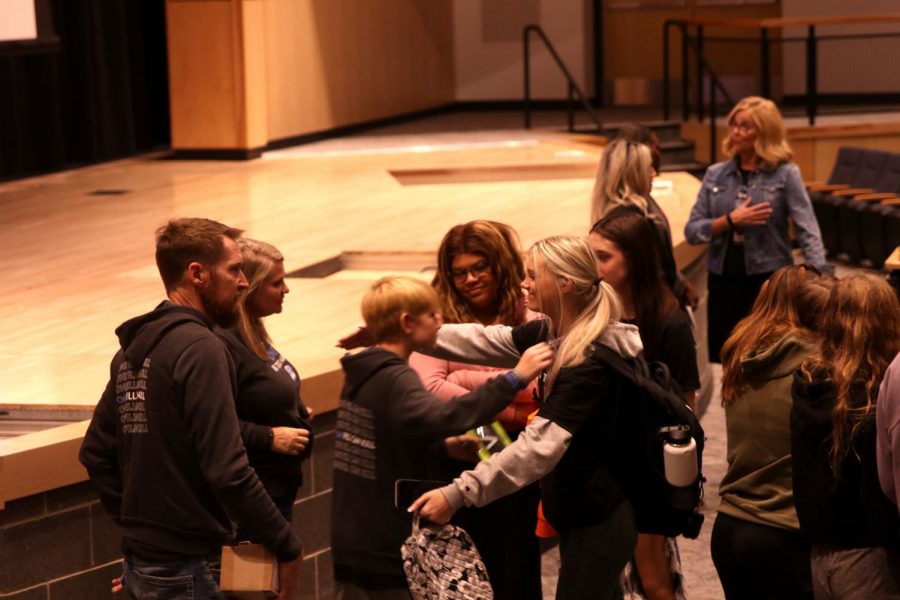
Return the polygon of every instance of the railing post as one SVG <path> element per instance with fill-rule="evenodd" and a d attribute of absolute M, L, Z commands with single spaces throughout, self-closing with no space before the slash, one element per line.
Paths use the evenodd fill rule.
<path fill-rule="evenodd" d="M 573 98 L 573 86 L 571 82 L 568 82 L 567 89 L 567 105 L 568 127 L 568 132 L 574 132 L 574 121 Z"/>
<path fill-rule="evenodd" d="M 525 129 L 531 129 L 530 90 L 530 63 L 529 40 L 530 26 L 526 26 L 523 31 L 523 60 L 524 72 L 523 76 L 524 88 L 524 125 Z"/>
<path fill-rule="evenodd" d="M 545 34 L 538 25 L 528 25 L 523 30 L 523 53 L 524 73 L 523 80 L 525 88 L 524 100 L 525 108 L 525 127 L 529 129 L 531 124 L 530 115 L 530 68 L 529 33 L 536 32 L 552 58 L 564 76 L 569 86 L 568 94 L 570 104 L 574 101 L 573 96 L 577 94 L 577 98 L 590 118 L 596 125 L 598 130 L 602 130 L 602 124 L 584 93 L 579 87 L 574 78 Z"/>
<path fill-rule="evenodd" d="M 760 60 L 761 64 L 760 81 L 761 96 L 769 99 L 771 95 L 770 82 L 770 53 L 768 29 L 763 25 L 760 32 Z"/>
<path fill-rule="evenodd" d="M 688 49 L 688 32 L 687 25 L 683 23 L 680 26 L 682 37 L 682 114 L 682 120 L 687 121 L 689 117 L 689 97 L 688 88 L 689 72 Z"/>
<path fill-rule="evenodd" d="M 669 104 L 670 96 L 670 92 L 669 88 L 670 82 L 669 59 L 669 35 L 670 21 L 664 22 L 663 41 L 663 88 L 662 93 L 663 115 L 663 120 L 668 121 L 670 117 L 670 108 Z"/>
<path fill-rule="evenodd" d="M 704 118 L 703 85 L 703 26 L 698 24 L 697 29 L 696 49 L 697 53 L 697 114 L 698 120 L 702 122 Z"/>
<path fill-rule="evenodd" d="M 717 142 L 716 111 L 715 107 L 716 103 L 716 87 L 715 83 L 711 78 L 710 85 L 710 166 L 716 162 L 717 150 L 716 146 Z"/>
<path fill-rule="evenodd" d="M 814 25 L 809 25 L 808 30 L 806 59 L 807 67 L 807 110 L 808 120 L 810 125 L 814 125 L 817 109 L 817 48 Z"/>

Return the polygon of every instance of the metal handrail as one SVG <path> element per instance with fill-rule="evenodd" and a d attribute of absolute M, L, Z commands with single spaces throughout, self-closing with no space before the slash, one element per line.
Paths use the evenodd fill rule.
<path fill-rule="evenodd" d="M 669 30 L 671 26 L 676 26 L 681 29 L 682 37 L 682 96 L 683 120 L 688 120 L 689 104 L 687 95 L 688 50 L 693 50 L 697 61 L 698 77 L 700 84 L 698 88 L 698 118 L 703 121 L 702 94 L 702 77 L 704 70 L 710 78 L 712 85 L 718 87 L 728 102 L 733 105 L 733 101 L 716 73 L 703 54 L 702 43 L 702 34 L 693 39 L 688 35 L 686 23 L 682 20 L 667 20 L 664 25 L 663 56 L 664 71 L 663 76 L 663 120 L 669 120 L 670 116 Z"/>
<path fill-rule="evenodd" d="M 716 162 L 717 145 L 716 108 L 717 103 L 716 90 L 720 91 L 729 105 L 734 105 L 734 101 L 716 73 L 703 54 L 702 43 L 702 35 L 698 34 L 692 44 L 687 32 L 685 23 L 677 20 L 667 20 L 664 26 L 664 43 L 663 118 L 669 121 L 669 78 L 668 59 L 669 29 L 670 25 L 676 25 L 681 28 L 683 69 L 682 82 L 683 106 L 683 120 L 688 120 L 687 75 L 687 57 L 689 48 L 695 52 L 698 76 L 698 118 L 703 121 L 703 78 L 704 72 L 710 79 L 710 164 Z"/>
<path fill-rule="evenodd" d="M 540 26 L 532 24 L 527 26 L 523 29 L 524 105 L 524 124 L 526 129 L 531 129 L 531 100 L 530 77 L 530 33 L 536 33 L 543 42 L 548 51 L 567 81 L 567 110 L 568 128 L 570 132 L 574 131 L 574 118 L 573 95 L 577 94 L 578 99 L 596 126 L 598 130 L 602 130 L 602 124 L 599 118 L 593 110 L 584 94 L 552 44 Z"/>
<path fill-rule="evenodd" d="M 663 35 L 663 117 L 668 120 L 670 113 L 670 74 L 669 45 L 671 28 L 677 27 L 681 33 L 682 85 L 681 89 L 683 119 L 687 120 L 691 107 L 688 93 L 689 77 L 689 52 L 692 46 L 697 55 L 697 101 L 696 112 L 699 120 L 703 120 L 702 76 L 703 72 L 699 64 L 703 58 L 703 46 L 706 41 L 723 40 L 758 43 L 760 54 L 760 94 L 765 97 L 771 96 L 770 67 L 770 44 L 805 41 L 806 85 L 805 101 L 808 124 L 814 125 L 819 111 L 818 76 L 818 43 L 822 41 L 860 39 L 878 39 L 898 36 L 896 32 L 871 32 L 859 34 L 817 35 L 817 27 L 827 25 L 870 23 L 900 22 L 900 13 L 876 15 L 859 15 L 840 17 L 789 18 L 771 19 L 673 19 L 665 21 Z M 755 38 L 732 38 L 704 36 L 704 27 L 712 27 L 742 29 L 757 29 L 760 35 Z M 802 37 L 792 36 L 788 38 L 770 36 L 770 30 L 804 26 L 807 34 Z M 690 27 L 694 28 L 695 34 L 691 36 Z"/>

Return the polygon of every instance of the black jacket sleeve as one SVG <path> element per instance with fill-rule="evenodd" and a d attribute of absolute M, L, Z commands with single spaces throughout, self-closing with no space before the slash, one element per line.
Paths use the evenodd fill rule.
<path fill-rule="evenodd" d="M 216 329 L 217 336 L 223 341 L 234 363 L 238 385 L 236 389 L 240 390 L 242 386 L 242 381 L 251 376 L 248 361 L 251 351 L 244 344 L 237 341 L 234 333 L 228 330 Z M 269 427 L 248 421 L 239 419 L 240 433 L 245 448 L 252 450 L 268 450 L 270 446 L 268 433 Z"/>
<path fill-rule="evenodd" d="M 114 359 L 110 369 L 111 374 L 110 379 L 95 409 L 93 418 L 86 432 L 79 454 L 79 460 L 84 465 L 105 509 L 117 523 L 120 523 L 122 496 L 122 484 L 117 446 L 116 430 L 118 418 L 115 408 L 116 382 L 116 371 L 119 360 Z"/>
<path fill-rule="evenodd" d="M 441 400 L 426 390 L 416 372 L 409 368 L 385 369 L 379 376 L 391 377 L 389 397 L 399 399 L 389 412 L 395 430 L 426 438 L 433 439 L 461 433 L 473 427 L 489 422 L 496 414 L 513 401 L 519 387 L 511 384 L 506 374 L 502 374 L 490 380 L 475 390 L 447 401 Z"/>
<path fill-rule="evenodd" d="M 175 380 L 183 383 L 184 412 L 189 434 L 195 447 L 202 472 L 232 517 L 252 531 L 283 561 L 292 561 L 300 555 L 303 547 L 290 525 L 280 514 L 250 465 L 241 438 L 234 403 L 234 375 L 233 366 L 220 342 L 212 337 L 197 341 L 182 352 L 175 366 Z"/>

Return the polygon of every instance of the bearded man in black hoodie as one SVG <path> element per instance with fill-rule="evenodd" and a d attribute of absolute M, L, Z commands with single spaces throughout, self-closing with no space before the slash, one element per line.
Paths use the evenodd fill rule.
<path fill-rule="evenodd" d="M 248 461 L 240 435 L 234 402 L 235 372 L 226 348 L 212 332 L 214 324 L 227 328 L 237 322 L 241 294 L 248 288 L 237 243 L 241 231 L 207 219 L 177 219 L 157 231 L 156 261 L 169 298 L 149 313 L 124 322 L 116 331 L 121 346 L 111 363 L 110 380 L 96 408 L 79 455 L 104 506 L 123 531 L 124 572 L 120 583 L 134 598 L 221 598 L 218 587 L 221 546 L 233 540 L 233 518 L 244 524 L 280 559 L 281 599 L 291 597 L 298 584 L 302 544 L 269 497 Z"/>

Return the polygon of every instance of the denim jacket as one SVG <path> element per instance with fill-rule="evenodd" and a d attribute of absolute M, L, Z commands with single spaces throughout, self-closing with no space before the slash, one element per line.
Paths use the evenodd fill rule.
<path fill-rule="evenodd" d="M 783 163 L 773 170 L 760 169 L 750 174 L 746 191 L 755 203 L 768 201 L 773 211 L 767 222 L 762 225 L 747 227 L 745 231 L 745 267 L 748 275 L 770 272 L 793 263 L 788 228 L 788 217 L 793 220 L 797 237 L 807 262 L 826 272 L 832 271 L 825 261 L 825 254 L 819 227 L 797 166 L 793 163 Z M 705 175 L 697 198 L 685 228 L 685 235 L 690 244 L 709 243 L 708 271 L 715 274 L 722 274 L 727 244 L 731 231 L 712 237 L 711 224 L 713 220 L 730 212 L 739 205 L 738 194 L 742 185 L 740 170 L 734 159 L 711 165 Z"/>

